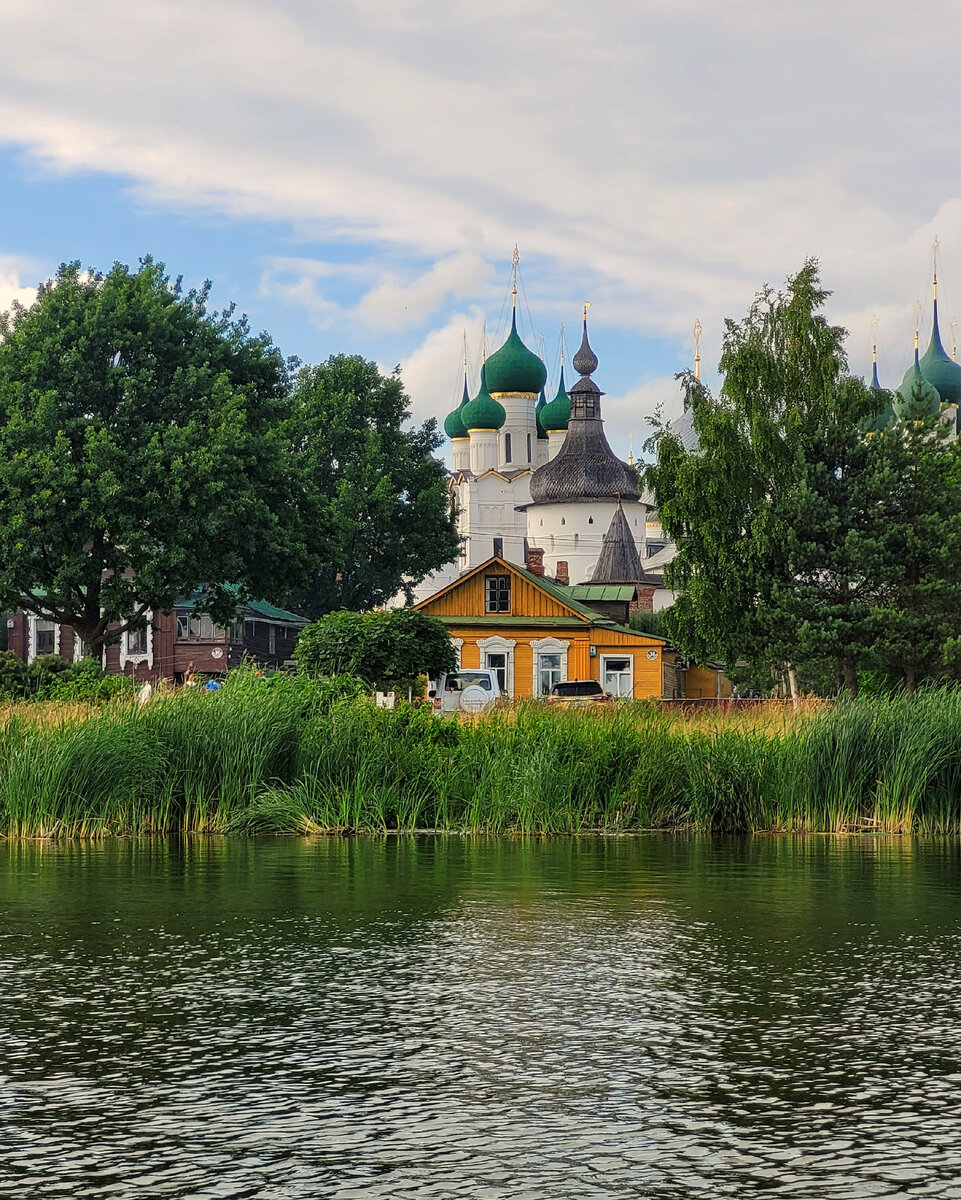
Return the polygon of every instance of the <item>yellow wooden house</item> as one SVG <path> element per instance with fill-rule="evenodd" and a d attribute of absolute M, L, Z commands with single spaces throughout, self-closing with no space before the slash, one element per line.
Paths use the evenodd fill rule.
<path fill-rule="evenodd" d="M 681 696 L 676 652 L 661 638 L 635 631 L 596 610 L 575 596 L 586 589 L 563 586 L 495 556 L 464 574 L 454 582 L 414 607 L 441 620 L 449 630 L 463 668 L 480 667 L 497 670 L 504 695 L 517 699 L 547 695 L 553 683 L 569 679 L 596 679 L 610 695 L 639 698 Z"/>

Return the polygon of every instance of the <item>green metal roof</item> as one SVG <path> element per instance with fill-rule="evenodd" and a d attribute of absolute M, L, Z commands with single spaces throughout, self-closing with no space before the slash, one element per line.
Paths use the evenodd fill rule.
<path fill-rule="evenodd" d="M 255 600 L 250 602 L 245 606 L 246 610 L 268 619 L 303 625 L 308 623 L 306 619 L 265 601 Z"/>
<path fill-rule="evenodd" d="M 437 618 L 447 626 L 473 626 L 487 628 L 529 628 L 552 627 L 581 628 L 583 623 L 571 616 L 533 617 L 512 616 L 509 614 L 483 614 L 462 616 L 442 615 Z M 601 623 L 594 620 L 594 624 Z"/>
<path fill-rule="evenodd" d="M 460 410 L 461 419 L 467 430 L 500 430 L 506 419 L 506 412 L 502 405 L 491 396 L 487 381 L 487 363 L 481 368 L 480 385 L 477 396 Z"/>
<path fill-rule="evenodd" d="M 572 587 L 559 584 L 552 580 L 534 574 L 512 562 L 511 567 L 524 577 L 572 609 L 593 625 L 607 629 L 649 639 L 666 644 L 667 640 L 656 635 L 643 633 L 620 624 L 603 615 L 583 602 L 575 594 L 580 588 L 600 585 L 576 585 Z M 507 616 L 498 618 L 502 623 L 507 621 Z M 633 595 L 633 584 L 630 589 Z"/>
<path fill-rule="evenodd" d="M 528 393 L 536 396 L 546 383 L 547 371 L 542 360 L 522 342 L 516 328 L 516 308 L 512 317 L 511 330 L 503 345 L 487 359 L 487 384 L 491 393 Z"/>
<path fill-rule="evenodd" d="M 306 619 L 270 603 L 262 600 L 252 600 L 238 607 L 240 611 L 248 612 L 265 619 L 292 624 L 305 625 L 309 623 Z M 177 599 L 174 608 L 192 608 L 201 593 L 196 591 L 188 598 L 182 597 Z M 227 585 L 227 590 L 232 591 L 238 590 L 237 585 Z"/>
<path fill-rule="evenodd" d="M 448 414 L 444 422 L 444 428 L 447 435 L 450 439 L 465 438 L 470 434 L 463 420 L 463 412 L 470 401 L 467 384 L 466 374 L 462 399 L 458 407 Z"/>
<path fill-rule="evenodd" d="M 540 417 L 543 428 L 547 431 L 567 430 L 569 422 L 571 409 L 570 400 L 565 388 L 563 364 L 561 366 L 558 390 L 553 400 L 541 409 Z"/>
<path fill-rule="evenodd" d="M 571 587 L 571 593 L 574 598 L 588 602 L 595 601 L 624 601 L 629 602 L 634 599 L 636 588 L 631 584 L 582 584 Z"/>

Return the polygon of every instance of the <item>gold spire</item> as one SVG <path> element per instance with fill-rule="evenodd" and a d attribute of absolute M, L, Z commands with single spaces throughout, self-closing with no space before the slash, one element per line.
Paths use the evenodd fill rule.
<path fill-rule="evenodd" d="M 957 318 L 953 318 L 951 324 L 953 345 L 952 356 L 952 360 L 956 362 L 957 360 L 958 336 L 958 327 L 959 323 Z"/>
<path fill-rule="evenodd" d="M 871 319 L 872 343 L 873 364 L 877 364 L 877 331 L 879 323 L 878 317 L 875 313 Z"/>
<path fill-rule="evenodd" d="M 565 355 L 564 344 L 564 324 L 561 322 L 560 329 L 560 364 L 563 368 Z"/>
<path fill-rule="evenodd" d="M 467 333 L 466 328 L 463 331 L 463 352 L 465 375 L 466 375 L 468 367 Z"/>
<path fill-rule="evenodd" d="M 940 243 L 939 237 L 935 236 L 932 246 L 933 280 L 933 299 L 937 301 L 937 276 L 938 254 Z"/>
<path fill-rule="evenodd" d="M 701 359 L 699 351 L 699 345 L 702 332 L 702 327 L 699 319 L 696 319 L 694 324 L 693 331 L 695 342 L 694 369 L 696 381 L 700 379 L 700 363 Z"/>
<path fill-rule="evenodd" d="M 920 300 L 916 300 L 914 307 L 915 315 L 915 328 L 914 347 L 916 352 L 919 350 L 919 333 L 921 306 Z"/>
<path fill-rule="evenodd" d="M 483 322 L 482 343 L 482 362 L 486 363 L 487 353 L 487 323 L 485 318 Z"/>
<path fill-rule="evenodd" d="M 519 260 L 519 251 L 518 246 L 515 242 L 512 258 L 512 307 L 516 310 L 517 298 L 517 271 Z"/>
<path fill-rule="evenodd" d="M 634 462 L 633 449 L 633 432 L 629 436 L 629 452 L 627 460 L 628 465 L 633 466 Z"/>
<path fill-rule="evenodd" d="M 583 319 L 586 324 L 587 318 L 587 309 L 592 306 L 590 301 L 585 301 L 583 308 Z"/>

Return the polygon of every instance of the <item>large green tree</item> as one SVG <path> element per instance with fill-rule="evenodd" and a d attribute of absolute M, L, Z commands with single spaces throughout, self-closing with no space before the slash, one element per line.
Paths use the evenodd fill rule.
<path fill-rule="evenodd" d="M 397 369 L 386 377 L 374 363 L 357 356 L 336 355 L 320 365 L 302 368 L 296 379 L 293 394 L 295 436 L 302 475 L 303 513 L 311 558 L 310 584 L 290 600 L 293 606 L 312 618 L 337 609 L 366 609 L 382 603 L 398 591 L 409 590 L 425 576 L 455 558 L 460 548 L 443 465 L 433 454 L 442 442 L 433 419 L 420 426 L 409 426 L 410 406 Z"/>
<path fill-rule="evenodd" d="M 105 276 L 68 263 L 39 291 L 36 303 L 0 317 L 0 602 L 69 624 L 90 648 L 142 623 L 149 611 L 169 610 L 176 598 L 204 588 L 202 607 L 224 620 L 246 594 L 282 599 L 302 562 L 288 441 L 288 378 L 284 361 L 266 335 L 252 336 L 243 319 L 208 310 L 208 287 L 186 291 L 149 257 L 135 272 L 117 263 Z M 240 593 L 222 588 L 220 583 L 240 584 Z"/>
<path fill-rule="evenodd" d="M 954 422 L 943 419 L 954 414 L 931 413 L 916 384 L 916 395 L 901 419 L 871 438 L 872 449 L 885 483 L 881 536 L 885 546 L 884 561 L 888 568 L 886 584 L 872 614 L 876 627 L 874 643 L 877 664 L 889 678 L 899 680 L 910 695 L 922 681 L 958 675 L 961 670 L 961 510 L 957 501 L 961 493 L 961 443 L 953 435 Z"/>
<path fill-rule="evenodd" d="M 872 461 L 873 447 L 862 431 L 887 399 L 848 374 L 843 347 L 844 329 L 829 324 L 821 311 L 826 295 L 813 260 L 789 280 L 783 293 L 764 288 L 742 322 L 727 321 L 720 367 L 724 382 L 716 398 L 701 382 L 687 375 L 682 382 L 698 445 L 689 451 L 665 428 L 657 437 L 658 462 L 647 474 L 665 530 L 678 542 L 678 555 L 668 570 L 668 581 L 680 594 L 668 617 L 672 635 L 684 652 L 697 659 L 719 655 L 732 663 L 742 657 L 794 675 L 798 663 L 830 661 L 852 695 L 857 691 L 857 668 L 872 652 L 873 608 L 891 576 L 890 549 L 880 535 L 879 506 L 883 506 L 882 469 Z"/>

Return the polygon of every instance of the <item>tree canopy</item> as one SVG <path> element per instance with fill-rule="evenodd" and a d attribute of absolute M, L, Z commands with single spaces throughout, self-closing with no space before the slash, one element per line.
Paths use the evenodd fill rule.
<path fill-rule="evenodd" d="M 434 421 L 405 429 L 411 409 L 397 369 L 386 377 L 374 363 L 359 356 L 335 355 L 320 365 L 303 368 L 296 377 L 293 393 L 295 440 L 302 477 L 303 515 L 311 569 L 306 587 L 292 598 L 291 605 L 311 618 L 342 608 L 364 609 L 376 606 L 403 589 L 410 598 L 411 588 L 429 573 L 454 559 L 460 550 L 456 522 L 448 494 L 445 468 L 432 454 L 442 443 Z"/>
<path fill-rule="evenodd" d="M 856 695 L 859 669 L 881 666 L 898 671 L 909 690 L 920 677 L 945 671 L 957 631 L 960 520 L 956 510 L 959 452 L 938 415 L 924 415 L 919 396 L 903 418 L 877 433 L 875 427 L 890 398 L 849 375 L 843 345 L 845 330 L 829 324 L 821 311 L 827 295 L 813 260 L 792 277 L 782 293 L 763 289 L 742 322 L 727 321 L 720 367 L 724 382 L 717 397 L 690 374 L 681 378 L 698 445 L 690 451 L 665 427 L 655 437 L 658 459 L 647 475 L 666 531 L 679 545 L 666 581 L 680 593 L 668 616 L 670 633 L 685 654 L 701 659 L 720 656 L 733 665 L 740 657 L 773 669 L 827 674 Z"/>
<path fill-rule="evenodd" d="M 439 620 L 412 609 L 397 609 L 361 613 L 340 611 L 328 614 L 303 630 L 299 636 L 294 656 L 301 670 L 310 675 L 354 675 L 385 691 L 407 688 L 421 673 L 432 677 L 456 667 L 456 655 L 446 628 Z"/>
<path fill-rule="evenodd" d="M 224 621 L 246 595 L 282 600 L 303 564 L 288 444 L 288 373 L 282 357 L 266 335 L 255 336 L 232 311 L 208 312 L 208 286 L 186 292 L 166 275 L 163 266 L 146 257 L 135 272 L 118 263 L 105 275 L 82 270 L 78 263 L 64 264 L 29 308 L 18 306 L 0 319 L 0 602 L 66 623 L 90 647 L 142 623 L 149 611 L 168 610 L 177 598 L 204 588 L 202 606 Z M 223 590 L 221 583 L 240 584 L 240 592 Z"/>

